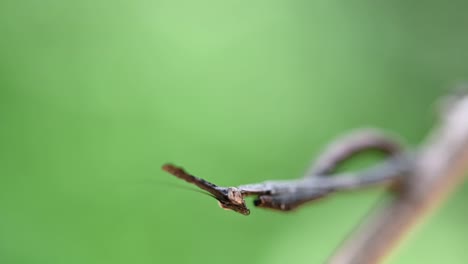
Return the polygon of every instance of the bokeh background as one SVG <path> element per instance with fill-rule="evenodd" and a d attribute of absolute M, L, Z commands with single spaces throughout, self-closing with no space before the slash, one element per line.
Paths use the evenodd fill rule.
<path fill-rule="evenodd" d="M 311 160 L 329 141 L 351 129 L 372 126 L 394 131 L 413 147 L 422 140 L 436 120 L 435 101 L 454 85 L 468 78 L 468 1 L 290 1 L 268 0 L 232 1 L 154 1 L 144 0 L 122 1 L 95 0 L 69 1 L 1 0 L 0 8 L 0 263 L 113 263 L 322 263 L 381 195 L 381 189 L 339 195 L 288 214 L 256 209 L 247 217 L 219 209 L 214 199 L 185 189 L 186 184 L 162 172 L 159 166 L 168 161 L 183 165 L 193 173 L 223 185 L 235 185 L 272 179 L 291 179 L 301 176 Z M 467 263 L 468 211 L 466 203 L 468 187 L 465 183 L 445 204 L 392 258 L 390 263 Z"/>

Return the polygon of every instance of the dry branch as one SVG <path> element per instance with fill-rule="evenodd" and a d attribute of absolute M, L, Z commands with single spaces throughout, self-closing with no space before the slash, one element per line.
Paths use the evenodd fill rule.
<path fill-rule="evenodd" d="M 464 95 L 450 102 L 452 103 L 442 117 L 440 125 L 429 135 L 427 140 L 417 151 L 413 169 L 403 179 L 400 192 L 394 199 L 371 215 L 331 258 L 330 263 L 337 264 L 357 263 L 355 264 L 381 263 L 414 226 L 436 209 L 444 200 L 447 195 L 453 190 L 466 174 L 468 167 L 468 96 Z"/>

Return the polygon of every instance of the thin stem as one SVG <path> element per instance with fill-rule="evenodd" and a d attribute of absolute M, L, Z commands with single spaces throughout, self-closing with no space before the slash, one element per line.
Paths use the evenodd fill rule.
<path fill-rule="evenodd" d="M 468 96 L 464 95 L 456 100 L 446 112 L 441 124 L 428 138 L 428 139 L 420 148 L 413 163 L 413 169 L 407 174 L 402 183 L 399 195 L 375 212 L 343 245 L 333 256 L 329 261 L 334 264 L 349 263 L 357 264 L 380 263 L 388 256 L 410 231 L 414 227 L 437 208 L 455 188 L 464 177 L 468 168 Z"/>

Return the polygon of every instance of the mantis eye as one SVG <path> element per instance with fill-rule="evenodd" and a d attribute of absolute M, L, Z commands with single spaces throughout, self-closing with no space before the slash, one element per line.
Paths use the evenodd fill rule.
<path fill-rule="evenodd" d="M 230 187 L 227 189 L 228 193 L 228 198 L 232 203 L 240 205 L 244 205 L 245 204 L 243 196 L 241 192 L 238 188 L 232 187 Z"/>

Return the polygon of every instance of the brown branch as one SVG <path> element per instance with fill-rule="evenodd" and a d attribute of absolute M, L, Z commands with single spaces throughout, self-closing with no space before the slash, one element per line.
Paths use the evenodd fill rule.
<path fill-rule="evenodd" d="M 403 180 L 400 193 L 390 202 L 382 207 L 364 223 L 357 230 L 330 259 L 329 263 L 338 264 L 357 263 L 355 264 L 381 263 L 394 249 L 413 227 L 437 208 L 462 179 L 468 168 L 468 96 L 459 97 L 446 112 L 440 125 L 434 132 L 430 134 L 426 142 L 417 151 L 413 169 Z"/>
<path fill-rule="evenodd" d="M 314 162 L 312 166 L 306 174 L 306 176 L 322 175 L 326 175 L 334 173 L 335 169 L 342 163 L 362 152 L 372 150 L 374 150 L 390 156 L 394 156 L 403 152 L 403 147 L 396 136 L 386 134 L 376 129 L 369 128 L 365 129 L 361 128 L 337 139 L 330 144 Z"/>

